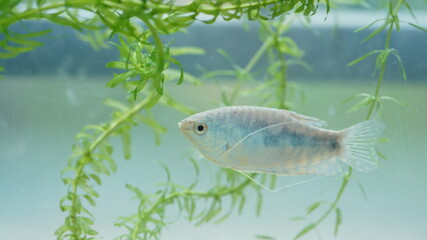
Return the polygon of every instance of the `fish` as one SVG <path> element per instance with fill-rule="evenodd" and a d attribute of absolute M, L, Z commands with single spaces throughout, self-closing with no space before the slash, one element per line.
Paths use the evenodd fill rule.
<path fill-rule="evenodd" d="M 378 167 L 379 157 L 375 148 L 375 144 L 385 128 L 384 123 L 374 120 L 363 121 L 345 129 L 336 131 L 324 129 L 326 122 L 316 118 L 307 116 L 288 110 L 251 106 L 228 106 L 214 109 L 192 115 L 178 123 L 179 130 L 203 156 L 221 167 L 228 168 L 243 172 L 264 173 L 279 175 L 318 175 L 325 176 L 336 175 L 343 172 L 350 166 L 359 171 L 372 171 Z"/>

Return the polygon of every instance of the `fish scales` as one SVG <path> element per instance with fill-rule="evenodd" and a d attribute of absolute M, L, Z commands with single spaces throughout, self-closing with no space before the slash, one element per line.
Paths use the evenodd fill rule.
<path fill-rule="evenodd" d="M 286 168 L 306 167 L 312 164 L 316 164 L 316 161 L 310 163 L 309 159 L 316 159 L 320 157 L 333 156 L 338 149 L 338 136 L 335 132 L 321 129 L 305 125 L 294 121 L 296 120 L 280 111 L 269 111 L 265 109 L 255 112 L 253 107 L 245 109 L 229 109 L 229 118 L 239 124 L 240 134 L 234 137 L 236 143 L 238 139 L 242 138 L 257 130 L 265 128 L 274 124 L 283 123 L 289 123 L 270 128 L 250 137 L 252 141 L 248 140 L 248 146 L 254 149 L 258 152 L 263 152 L 261 148 L 268 148 L 270 152 L 276 152 L 275 159 L 281 159 L 275 166 L 275 170 L 278 170 L 278 164 L 289 162 Z M 239 165 L 244 162 L 253 164 L 254 161 L 241 160 L 245 158 L 253 158 L 253 155 L 244 157 L 243 156 L 247 155 L 238 151 L 248 151 L 243 149 L 235 149 L 234 152 L 241 156 L 238 158 L 241 159 Z M 265 166 L 265 161 L 255 161 L 258 163 Z M 265 169 L 265 171 L 272 171 L 272 169 Z M 227 160 L 228 164 L 233 161 Z M 233 168 L 238 166 L 229 166 Z"/>
<path fill-rule="evenodd" d="M 268 108 L 244 106 L 218 108 L 193 115 L 179 123 L 180 130 L 206 158 L 223 167 L 250 172 L 261 172 L 286 175 L 308 174 L 325 175 L 332 175 L 342 171 L 342 164 L 346 163 L 360 170 L 367 170 L 372 167 L 377 159 L 372 150 L 375 141 L 384 128 L 383 123 L 372 121 L 364 122 L 347 129 L 336 131 L 319 128 L 324 122 L 315 118 L 284 110 Z"/>

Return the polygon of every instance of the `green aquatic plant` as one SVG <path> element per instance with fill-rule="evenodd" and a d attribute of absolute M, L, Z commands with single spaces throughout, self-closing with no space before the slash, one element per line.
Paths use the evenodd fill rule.
<path fill-rule="evenodd" d="M 263 43 L 244 67 L 238 66 L 226 52 L 220 49 L 219 53 L 225 57 L 230 63 L 233 70 L 216 70 L 205 73 L 203 77 L 207 79 L 217 79 L 221 80 L 231 77 L 236 80 L 234 86 L 230 89 L 226 89 L 222 87 L 221 98 L 224 105 L 228 106 L 234 104 L 238 95 L 243 96 L 250 94 L 255 95 L 261 100 L 259 105 L 268 106 L 283 109 L 289 109 L 293 103 L 292 99 L 296 94 L 299 89 L 297 84 L 288 80 L 287 68 L 291 65 L 300 65 L 310 71 L 310 66 L 301 59 L 304 53 L 292 39 L 286 34 L 290 29 L 291 24 L 295 21 L 295 16 L 281 16 L 278 20 L 272 22 L 260 20 L 261 27 L 259 33 L 260 39 Z M 254 71 L 255 66 L 262 60 L 265 55 L 269 64 L 269 68 L 262 68 Z M 242 89 L 243 84 L 256 86 L 246 89 Z M 305 98 L 303 91 L 299 91 L 302 99 Z M 259 84 L 260 76 L 263 83 Z"/>
<path fill-rule="evenodd" d="M 174 100 L 165 87 L 166 81 L 199 83 L 196 78 L 185 72 L 176 56 L 184 54 L 203 54 L 205 50 L 192 47 L 174 48 L 172 43 L 164 43 L 161 35 L 170 35 L 185 29 L 196 21 L 211 24 L 221 18 L 226 21 L 244 18 L 260 22 L 262 45 L 244 68 L 232 63 L 233 69 L 205 73 L 204 78 L 221 78 L 228 75 L 237 80 L 231 91 L 222 91 L 222 100 L 225 105 L 232 105 L 243 91 L 242 86 L 249 82 L 256 85 L 250 91 L 262 96 L 261 104 L 290 110 L 299 86 L 289 80 L 287 70 L 292 63 L 309 68 L 302 60 L 303 52 L 292 39 L 286 35 L 295 17 L 285 15 L 292 12 L 308 16 L 316 13 L 319 4 L 319 0 L 294 0 L 290 1 L 272 0 L 263 1 L 231 0 L 213 1 L 197 0 L 185 5 L 175 5 L 173 1 L 101 0 L 5 0 L 0 2 L 0 58 L 12 58 L 43 45 L 36 38 L 49 34 L 49 29 L 36 32 L 14 32 L 10 26 L 21 24 L 25 27 L 26 21 L 47 21 L 77 30 L 81 39 L 90 42 L 93 47 L 100 49 L 109 41 L 120 52 L 120 59 L 108 62 L 105 66 L 118 70 L 106 84 L 107 88 L 121 86 L 130 94 L 124 101 L 106 99 L 105 104 L 114 108 L 111 120 L 99 125 L 89 125 L 76 135 L 76 141 L 67 166 L 60 175 L 67 188 L 67 193 L 60 201 L 60 208 L 66 215 L 64 222 L 55 232 L 58 239 L 95 239 L 98 233 L 94 228 L 94 217 L 90 211 L 90 206 L 95 207 L 99 196 L 95 187 L 101 184 L 104 177 L 117 171 L 117 162 L 113 155 L 115 148 L 108 141 L 113 137 L 120 136 L 125 160 L 131 157 L 131 132 L 134 127 L 142 123 L 153 129 L 157 143 L 166 129 L 157 123 L 150 111 L 153 106 L 161 104 L 190 115 L 194 111 Z M 126 186 L 135 196 L 139 203 L 136 212 L 129 216 L 118 218 L 116 225 L 128 231 L 117 239 L 159 239 L 162 229 L 170 222 L 166 217 L 166 209 L 173 204 L 191 221 L 197 224 L 222 221 L 233 213 L 244 211 L 249 191 L 254 191 L 258 197 L 256 211 L 260 213 L 262 205 L 262 192 L 255 184 L 230 170 L 219 170 L 215 184 L 205 192 L 196 190 L 200 166 L 192 160 L 196 174 L 195 182 L 188 186 L 182 186 L 175 183 L 170 176 L 169 169 L 165 165 L 166 181 L 156 194 L 148 194 L 131 185 Z M 393 27 L 399 28 L 398 12 L 402 4 L 410 9 L 407 1 L 390 1 L 389 10 L 383 26 L 369 35 L 368 39 L 388 28 L 385 50 L 375 50 L 349 64 L 352 65 L 378 53 L 376 69 L 380 72 L 374 95 L 359 95 L 363 98 L 352 110 L 365 106 L 369 107 L 367 118 L 380 109 L 382 99 L 395 101 L 392 97 L 378 95 L 383 80 L 388 56 L 393 55 L 401 62 L 397 50 L 390 49 L 390 40 Z M 334 201 L 328 205 L 323 201 L 315 202 L 307 208 L 307 215 L 325 205 L 329 206 L 324 214 L 297 233 L 295 240 L 315 229 L 333 212 L 336 216 L 335 235 L 342 221 L 342 214 L 337 205 L 351 177 L 351 169 L 345 175 Z M 261 74 L 253 72 L 254 67 L 265 54 L 270 64 Z M 275 179 L 252 175 L 264 183 L 274 187 Z M 208 16 L 208 20 L 198 20 L 201 15 Z M 260 76 L 264 79 L 262 84 L 255 80 Z M 325 0 L 327 13 L 329 11 L 329 1 Z M 224 51 L 219 51 L 226 57 L 233 59 Z M 257 236 L 261 239 L 273 239 L 267 236 Z M 230 208 L 224 207 L 226 201 L 230 202 Z M 420 26 L 410 23 L 410 25 L 423 30 Z"/>
<path fill-rule="evenodd" d="M 160 239 L 161 230 L 172 222 L 166 219 L 166 211 L 167 207 L 174 204 L 178 205 L 179 211 L 178 216 L 185 214 L 185 218 L 190 222 L 194 222 L 198 225 L 203 223 L 210 222 L 218 223 L 226 219 L 234 212 L 241 213 L 246 203 L 247 195 L 247 188 L 252 187 L 257 193 L 257 204 L 256 211 L 259 216 L 262 204 L 262 196 L 259 188 L 253 186 L 250 179 L 243 180 L 231 170 L 220 171 L 217 178 L 217 184 L 208 190 L 203 192 L 194 190 L 197 185 L 198 178 L 188 187 L 173 183 L 170 177 L 169 170 L 165 167 L 166 172 L 169 180 L 164 184 L 165 188 L 155 195 L 146 194 L 137 188 L 129 185 L 125 186 L 132 191 L 133 191 L 139 202 L 137 213 L 131 215 L 126 217 L 120 217 L 115 225 L 127 229 L 128 233 L 121 235 L 116 239 Z M 227 197 L 231 202 L 231 206 L 226 210 L 223 203 Z M 192 160 L 198 177 L 199 170 L 196 162 Z M 202 209 L 199 204 L 202 201 L 206 204 Z"/>
<path fill-rule="evenodd" d="M 249 90 L 251 92 L 257 92 L 261 89 L 269 88 L 280 92 L 276 95 L 269 92 L 268 96 L 273 99 L 270 105 L 278 108 L 288 109 L 292 102 L 286 103 L 285 98 L 288 95 L 292 95 L 287 84 L 287 78 L 286 70 L 290 61 L 285 59 L 286 54 L 292 56 L 296 62 L 308 69 L 310 69 L 305 62 L 301 61 L 302 52 L 291 39 L 283 35 L 289 27 L 289 16 L 285 22 L 283 18 L 279 21 L 274 23 L 261 21 L 262 30 L 269 32 L 261 46 L 245 68 L 234 66 L 235 71 L 216 71 L 207 75 L 210 77 L 219 75 L 223 77 L 235 75 L 238 80 L 233 89 L 230 97 L 231 101 L 227 100 L 225 91 L 222 92 L 224 105 L 232 105 L 242 85 L 241 80 L 244 77 L 251 80 L 256 78 L 250 72 L 255 64 L 266 51 L 270 50 L 269 59 L 272 67 L 266 71 L 271 75 L 272 82 L 279 84 L 273 85 L 270 83 L 261 85 Z M 376 86 L 373 95 L 366 93 L 362 93 L 343 101 L 348 102 L 359 98 L 363 98 L 347 111 L 352 112 L 358 111 L 365 107 L 369 108 L 368 109 L 365 119 L 368 120 L 376 113 L 381 114 L 383 107 L 383 101 L 390 101 L 403 106 L 404 104 L 398 100 L 390 96 L 380 96 L 379 94 L 386 70 L 387 64 L 387 60 L 390 55 L 394 56 L 399 64 L 401 71 L 403 80 L 406 80 L 406 73 L 401 59 L 397 50 L 390 47 L 391 38 L 394 29 L 399 32 L 401 22 L 408 24 L 413 27 L 423 31 L 427 31 L 426 29 L 414 23 L 399 21 L 398 13 L 402 6 L 406 7 L 414 18 L 416 18 L 409 3 L 405 0 L 393 1 L 389 1 L 387 14 L 385 18 L 379 19 L 364 27 L 359 28 L 354 32 L 359 32 L 367 29 L 379 22 L 384 23 L 362 40 L 362 44 L 386 30 L 384 49 L 378 50 L 374 50 L 347 64 L 349 67 L 358 63 L 373 55 L 377 54 L 377 58 L 375 62 L 375 73 L 379 72 Z M 317 229 L 322 222 L 328 218 L 331 214 L 335 213 L 335 220 L 334 235 L 336 236 L 343 221 L 342 212 L 338 205 L 343 194 L 352 176 L 352 169 L 350 166 L 348 170 L 343 176 L 341 185 L 338 190 L 337 194 L 332 202 L 324 201 L 317 201 L 313 203 L 306 208 L 306 213 L 307 217 L 297 217 L 291 218 L 293 220 L 310 222 L 305 226 L 295 235 L 293 239 L 299 239 L 312 231 Z M 318 219 L 312 221 L 307 216 L 323 206 L 328 206 Z M 274 239 L 269 236 L 259 236 L 258 239 Z M 279 54 L 273 56 L 272 51 L 277 51 Z M 384 155 L 378 152 L 379 156 L 386 159 Z M 387 142 L 387 139 L 382 139 L 383 142 Z M 261 105 L 269 105 L 264 103 Z"/>
<path fill-rule="evenodd" d="M 107 104 L 119 109 L 113 113 L 113 119 L 109 122 L 102 125 L 89 125 L 84 128 L 82 132 L 75 135 L 80 144 L 73 145 L 73 154 L 69 157 L 68 167 L 62 171 L 62 179 L 69 188 L 67 195 L 62 198 L 60 202 L 60 209 L 68 213 L 63 225 L 57 229 L 55 233 L 59 239 L 67 238 L 72 239 L 84 239 L 88 236 L 96 235 L 97 233 L 92 227 L 94 218 L 85 205 L 83 200 L 87 201 L 90 205 L 95 206 L 96 204 L 95 198 L 100 197 L 94 188 L 94 184 L 101 185 L 101 174 L 108 175 L 117 170 L 117 165 L 112 156 L 114 147 L 107 142 L 111 135 L 120 135 L 122 139 L 125 158 L 130 158 L 130 132 L 131 126 L 141 122 L 148 124 L 159 133 L 165 130 L 154 121 L 150 120 L 145 116 L 138 114 L 140 110 L 146 108 L 148 109 L 158 101 L 160 95 L 154 93 L 148 96 L 142 102 L 134 103 L 132 108 L 112 100 L 107 100 Z M 90 166 L 91 170 L 86 169 Z"/>
<path fill-rule="evenodd" d="M 118 43 L 114 43 L 121 55 L 121 60 L 107 63 L 107 67 L 120 70 L 107 84 L 108 88 L 123 85 L 131 94 L 127 105 L 113 100 L 106 100 L 106 104 L 115 108 L 111 121 L 100 125 L 89 125 L 76 135 L 77 142 L 73 147 L 73 154 L 69 157 L 68 167 L 63 170 L 62 179 L 68 187 L 68 192 L 60 201 L 60 209 L 67 213 L 64 223 L 55 233 L 58 239 L 93 239 L 98 233 L 93 229 L 94 217 L 90 212 L 87 205 L 95 206 L 97 197 L 96 186 L 101 184 L 103 175 L 108 175 L 117 170 L 117 164 L 112 155 L 114 148 L 108 141 L 112 136 L 121 136 L 125 159 L 131 157 L 131 129 L 139 123 L 144 123 L 151 127 L 157 135 L 165 131 L 149 114 L 149 109 L 159 102 L 181 111 L 192 112 L 172 99 L 164 91 L 164 82 L 175 78 L 174 70 L 168 69 L 172 63 L 180 68 L 177 84 L 181 84 L 184 79 L 184 71 L 179 61 L 172 57 L 174 49 L 162 42 L 161 35 L 174 33 L 189 26 L 202 14 L 212 17 L 202 22 L 209 24 L 214 22 L 220 17 L 227 21 L 244 17 L 250 20 L 267 20 L 276 18 L 288 12 L 300 12 L 305 15 L 314 14 L 320 2 L 314 0 L 286 1 L 273 0 L 269 1 L 211 1 L 197 0 L 185 5 L 175 5 L 171 2 L 122 0 L 118 1 L 98 0 L 40 0 L 34 1 L 4 0 L 0 5 L 0 30 L 2 34 L 0 58 L 12 58 L 43 45 L 32 39 L 48 34 L 50 30 L 24 33 L 15 32 L 9 27 L 21 22 L 25 25 L 25 21 L 44 20 L 57 24 L 74 28 L 80 32 L 80 38 L 91 43 L 96 48 L 103 46 L 107 37 L 119 36 Z M 128 186 L 137 196 L 140 201 L 140 207 L 137 214 L 128 218 L 123 218 L 116 224 L 130 229 L 127 239 L 158 238 L 161 230 L 164 226 L 163 218 L 166 206 L 175 202 L 186 209 L 189 219 L 198 219 L 199 223 L 210 221 L 222 212 L 221 205 L 222 197 L 231 196 L 233 207 L 239 201 L 239 212 L 243 209 L 245 201 L 244 191 L 249 185 L 249 180 L 234 180 L 235 176 L 229 173 L 217 179 L 227 178 L 226 184 L 216 185 L 208 192 L 191 191 L 193 186 L 184 189 L 168 182 L 166 189 L 154 197 L 150 197 L 134 187 Z M 211 207 L 207 210 L 203 210 L 193 217 L 197 198 L 211 199 Z M 202 49 L 186 48 L 183 53 L 201 53 Z M 261 207 L 261 195 L 258 190 L 259 202 L 257 209 Z M 225 219 L 231 212 L 231 210 L 219 219 Z M 150 223 L 155 225 L 152 229 L 146 228 Z M 330 2 L 326 1 L 328 12 Z M 128 225 L 134 223 L 133 228 Z"/>
<path fill-rule="evenodd" d="M 400 31 L 400 22 L 398 15 L 399 11 L 403 5 L 409 10 L 414 18 L 416 18 L 408 2 L 404 0 L 397 0 L 399 1 L 389 0 L 388 9 L 386 17 L 375 21 L 367 26 L 358 29 L 354 32 L 359 32 L 371 27 L 378 22 L 384 21 L 384 23 L 361 41 L 363 43 L 386 30 L 384 49 L 380 50 L 374 50 L 349 63 L 348 66 L 352 66 L 364 60 L 372 55 L 377 54 L 377 58 L 375 64 L 375 72 L 379 71 L 376 87 L 373 95 L 366 93 L 361 93 L 344 101 L 346 102 L 351 101 L 357 98 L 363 98 L 348 110 L 351 112 L 358 111 L 367 106 L 368 110 L 365 119 L 367 120 L 372 118 L 373 114 L 377 113 L 381 114 L 382 106 L 382 101 L 388 100 L 403 105 L 401 102 L 390 96 L 380 96 L 379 94 L 386 70 L 388 57 L 391 55 L 395 56 L 400 66 L 402 74 L 402 78 L 406 81 L 406 73 L 401 59 L 397 50 L 393 48 L 389 48 L 394 27 L 398 31 Z M 315 229 L 331 214 L 335 212 L 336 221 L 335 222 L 334 235 L 337 235 L 339 228 L 342 223 L 342 214 L 341 209 L 337 206 L 352 176 L 352 168 L 350 167 L 346 174 L 344 174 L 341 185 L 336 196 L 332 203 L 328 203 L 324 201 L 318 201 L 307 207 L 307 215 L 313 212 L 322 205 L 329 205 L 325 212 L 316 220 L 312 221 L 307 218 L 296 218 L 299 220 L 306 220 L 310 223 L 304 227 L 293 239 L 298 239 Z M 413 23 L 408 24 L 414 27 L 425 31 L 427 30 Z M 385 156 L 378 152 L 379 156 L 385 159 Z"/>
<path fill-rule="evenodd" d="M 175 5 L 173 1 L 155 1 L 113 0 L 114 1 L 100 0 L 3 0 L 0 4 L 0 31 L 4 37 L 0 43 L 1 50 L 0 58 L 12 58 L 41 46 L 41 43 L 30 39 L 47 34 L 49 30 L 25 33 L 25 34 L 13 32 L 9 27 L 23 21 L 44 20 L 61 25 L 70 27 L 87 34 L 86 37 L 97 47 L 101 41 L 95 38 L 103 35 L 92 35 L 93 31 L 106 31 L 108 37 L 119 35 L 136 38 L 139 43 L 148 43 L 147 39 L 152 36 L 155 52 L 158 74 L 153 74 L 158 86 L 163 79 L 161 73 L 165 64 L 164 59 L 164 46 L 160 38 L 160 34 L 171 34 L 189 26 L 201 15 L 209 16 L 210 20 L 203 20 L 204 24 L 214 23 L 219 17 L 227 21 L 246 17 L 251 20 L 265 19 L 263 20 L 273 19 L 287 12 L 300 12 L 306 15 L 314 14 L 318 8 L 319 0 L 307 0 L 285 1 L 276 0 L 262 1 L 237 1 L 233 0 L 225 1 L 217 1 L 197 0 L 185 5 Z M 326 0 L 327 6 L 329 12 L 329 1 Z"/>

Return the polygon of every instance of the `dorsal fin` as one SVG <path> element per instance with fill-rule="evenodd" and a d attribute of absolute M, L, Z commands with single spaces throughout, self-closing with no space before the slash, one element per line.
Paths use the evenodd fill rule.
<path fill-rule="evenodd" d="M 300 121 L 302 121 L 309 125 L 317 127 L 323 127 L 327 125 L 328 124 L 324 121 L 316 118 L 303 115 L 292 111 L 284 110 L 282 110 L 286 112 L 296 119 Z"/>

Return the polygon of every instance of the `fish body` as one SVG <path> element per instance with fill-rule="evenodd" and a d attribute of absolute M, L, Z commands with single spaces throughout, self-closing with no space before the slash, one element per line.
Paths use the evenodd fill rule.
<path fill-rule="evenodd" d="M 246 172 L 260 172 L 281 175 L 334 175 L 342 172 L 346 164 L 362 171 L 375 169 L 378 158 L 374 146 L 377 139 L 384 129 L 384 124 L 377 121 L 364 121 L 354 126 L 340 131 L 336 131 L 319 128 L 326 125 L 324 121 L 289 111 L 270 108 L 246 106 L 235 106 L 231 107 L 222 107 L 193 115 L 183 120 L 178 124 L 181 131 L 200 152 L 209 160 L 223 167 Z"/>

